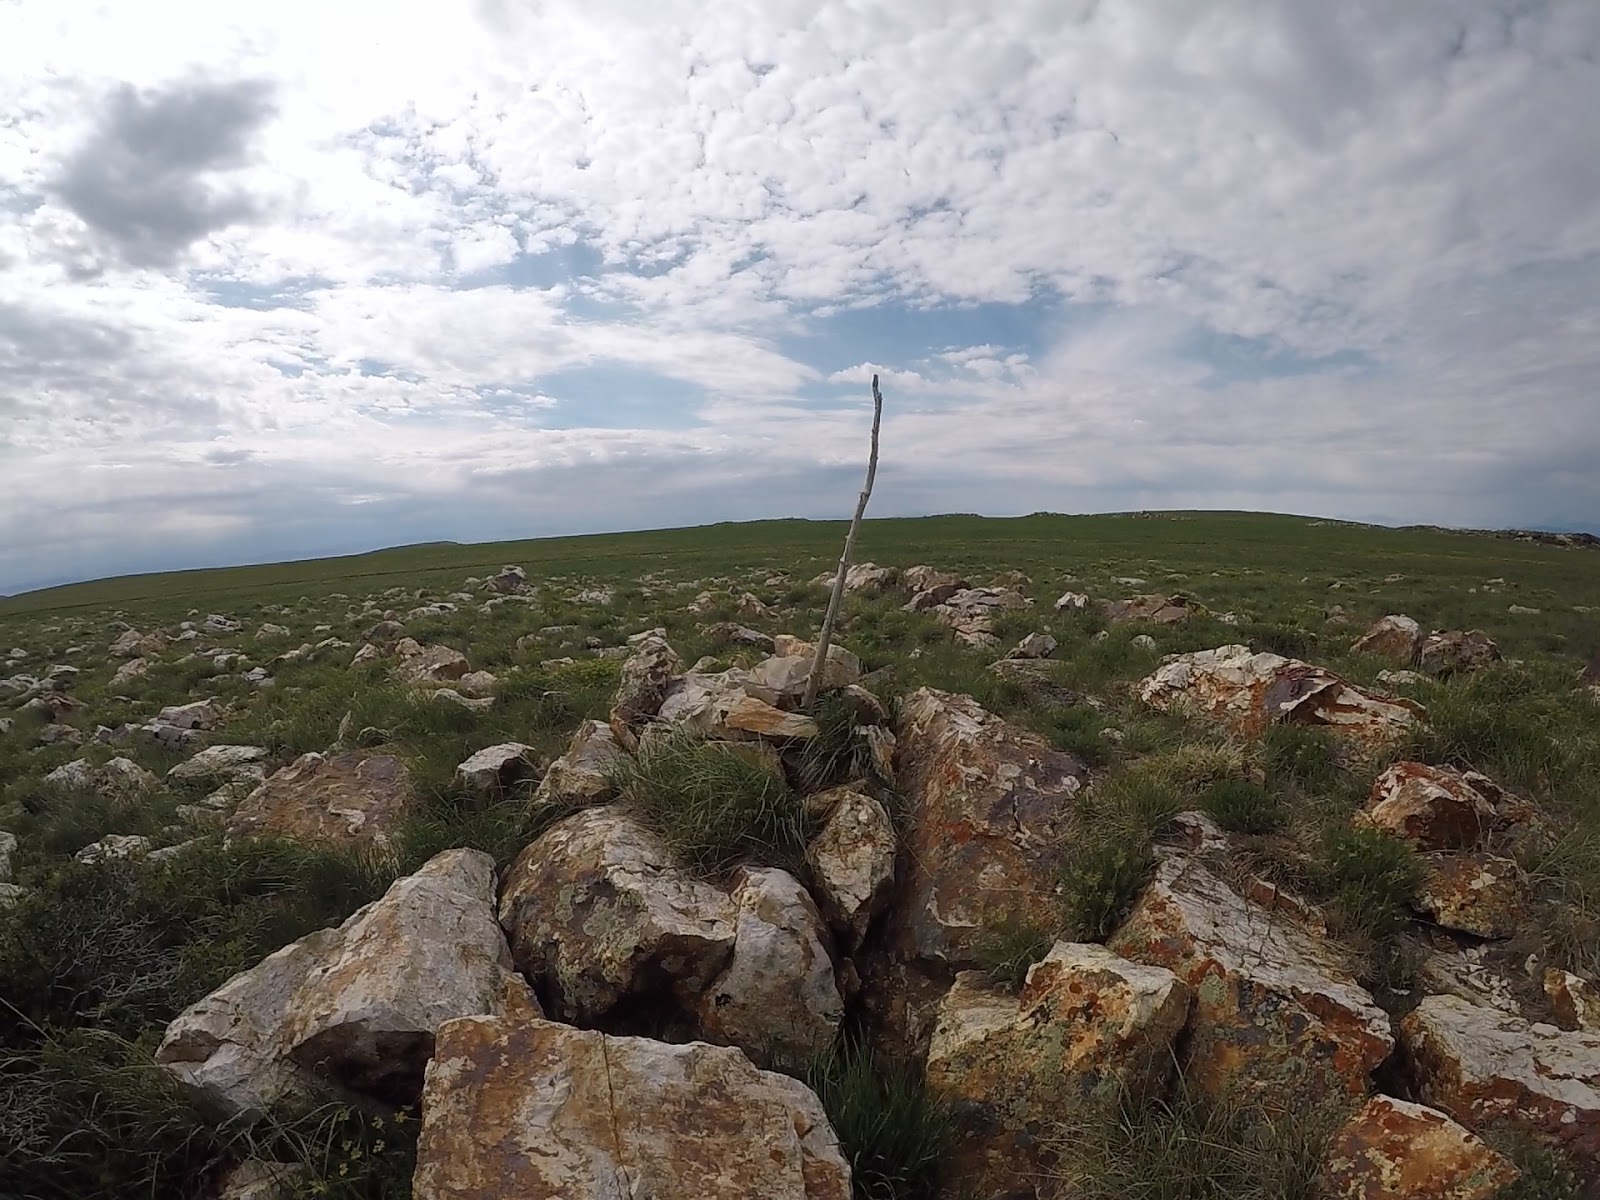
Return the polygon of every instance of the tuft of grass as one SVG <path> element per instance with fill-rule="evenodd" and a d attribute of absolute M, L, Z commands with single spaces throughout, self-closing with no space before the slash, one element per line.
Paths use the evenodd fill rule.
<path fill-rule="evenodd" d="M 1226 830 L 1247 834 L 1262 834 L 1272 832 L 1282 826 L 1284 819 L 1281 799 L 1265 788 L 1245 779 L 1224 779 L 1214 783 L 1201 794 L 1199 801 L 1201 808 Z"/>
<path fill-rule="evenodd" d="M 888 1067 L 864 1048 L 839 1044 L 814 1058 L 805 1075 L 805 1082 L 817 1093 L 852 1170 L 853 1200 L 917 1200 L 937 1194 L 942 1155 L 952 1130 L 948 1110 L 908 1067 Z"/>
<path fill-rule="evenodd" d="M 1270 782 L 1282 782 L 1310 790 L 1331 788 L 1337 785 L 1340 775 L 1340 754 L 1337 740 L 1329 731 L 1313 726 L 1290 723 L 1271 726 L 1263 740 L 1263 753 Z"/>
<path fill-rule="evenodd" d="M 1017 988 L 1022 985 L 1031 966 L 1046 956 L 1056 940 L 1052 934 L 1035 926 L 1009 920 L 985 932 L 976 950 L 976 965 L 995 983 Z"/>
<path fill-rule="evenodd" d="M 837 694 L 824 694 L 818 696 L 812 715 L 819 733 L 804 745 L 799 753 L 792 771 L 796 786 L 803 792 L 812 793 L 845 782 L 861 773 L 871 760 L 856 732 L 854 712 L 849 702 Z"/>
<path fill-rule="evenodd" d="M 752 747 L 702 740 L 673 732 L 643 746 L 639 754 L 619 765 L 617 777 L 618 794 L 647 825 L 656 830 L 686 865 L 710 876 L 744 862 L 797 867 L 812 830 L 813 820 L 779 772 Z"/>
<path fill-rule="evenodd" d="M 1329 834 L 1326 847 L 1326 867 L 1334 887 L 1332 896 L 1342 931 L 1378 940 L 1395 936 L 1409 925 L 1408 907 L 1420 883 L 1421 866 L 1411 846 L 1381 830 L 1334 827 Z"/>
<path fill-rule="evenodd" d="M 1573 1162 L 1563 1153 L 1537 1142 L 1525 1132 L 1507 1126 L 1485 1130 L 1485 1139 L 1491 1146 L 1511 1159 L 1521 1173 L 1518 1179 L 1496 1191 L 1492 1200 L 1596 1200 L 1600 1195 L 1600 1179 L 1581 1177 Z"/>
<path fill-rule="evenodd" d="M 1147 842 L 1133 844 L 1097 841 L 1087 843 L 1073 853 L 1062 875 L 1060 892 L 1064 921 L 1074 940 L 1102 942 L 1120 923 L 1149 879 L 1154 866 L 1154 859 Z"/>

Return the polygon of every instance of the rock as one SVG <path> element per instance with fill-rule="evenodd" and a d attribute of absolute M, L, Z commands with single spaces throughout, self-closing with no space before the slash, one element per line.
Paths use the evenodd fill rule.
<path fill-rule="evenodd" d="M 1375 749 L 1408 732 L 1426 711 L 1413 701 L 1384 699 L 1364 692 L 1325 669 L 1270 653 L 1252 653 L 1246 645 L 1232 645 L 1174 656 L 1138 685 L 1141 698 L 1157 710 L 1208 717 L 1247 737 L 1259 737 L 1274 722 L 1318 725 L 1364 748 Z"/>
<path fill-rule="evenodd" d="M 1418 665 L 1423 672 L 1436 676 L 1446 676 L 1457 671 L 1472 670 L 1501 660 L 1502 656 L 1497 645 L 1481 630 L 1438 632 L 1429 635 L 1423 643 L 1418 656 Z"/>
<path fill-rule="evenodd" d="M 771 609 L 752 593 L 744 592 L 738 598 L 736 604 L 736 611 L 742 616 L 753 618 L 759 618 L 771 616 Z"/>
<path fill-rule="evenodd" d="M 259 627 L 256 636 L 258 641 L 282 639 L 291 636 L 291 630 L 284 626 L 272 623 L 265 623 Z"/>
<path fill-rule="evenodd" d="M 899 574 L 899 585 L 910 593 L 917 594 L 936 588 L 948 587 L 958 589 L 965 587 L 967 582 L 957 574 L 920 564 L 903 569 Z"/>
<path fill-rule="evenodd" d="M 1475 1005 L 1455 996 L 1428 996 L 1399 1023 L 1407 1069 L 1421 1099 L 1475 1130 L 1502 1120 L 1592 1163 L 1600 1160 L 1600 1033 L 1562 1030 Z"/>
<path fill-rule="evenodd" d="M 153 774 L 127 758 L 118 757 L 98 766 L 84 760 L 74 760 L 46 775 L 44 781 L 67 791 L 83 795 L 99 795 L 120 804 L 130 803 L 157 790 L 161 783 Z"/>
<path fill-rule="evenodd" d="M 1385 658 L 1405 666 L 1415 663 L 1423 643 L 1423 633 L 1418 623 L 1411 616 L 1392 614 L 1380 618 L 1351 646 L 1352 652 L 1369 654 Z"/>
<path fill-rule="evenodd" d="M 448 682 L 461 679 L 469 670 L 468 660 L 462 653 L 448 646 L 417 646 L 415 652 L 407 653 L 402 647 L 412 639 L 404 639 L 396 648 L 401 657 L 395 669 L 396 677 L 402 682 L 423 684 Z"/>
<path fill-rule="evenodd" d="M 958 640 L 976 648 L 993 648 L 999 644 L 993 632 L 993 620 L 1000 612 L 1018 610 L 1028 607 L 1031 602 L 1018 591 L 1002 588 L 967 588 L 954 593 L 948 599 L 929 610 L 941 621 L 953 629 Z"/>
<path fill-rule="evenodd" d="M 518 594 L 525 590 L 527 583 L 527 575 L 525 569 L 515 565 L 505 565 L 499 572 L 483 581 L 483 585 L 490 590 L 503 595 Z"/>
<path fill-rule="evenodd" d="M 248 1157 L 227 1173 L 221 1182 L 217 1200 L 296 1200 L 299 1196 L 308 1194 L 312 1185 L 311 1168 L 302 1163 L 290 1164 Z"/>
<path fill-rule="evenodd" d="M 823 669 L 823 677 L 819 684 L 819 691 L 829 691 L 846 687 L 859 681 L 862 674 L 862 666 L 859 657 L 836 642 L 830 642 Z M 798 658 L 805 664 L 798 682 L 802 690 L 816 655 L 816 646 L 812 643 L 784 633 L 774 637 L 774 655 L 755 669 L 757 673 L 768 663 L 786 666 L 787 660 Z"/>
<path fill-rule="evenodd" d="M 981 1196 L 1033 1195 L 1035 1182 L 1046 1172 L 1037 1131 L 1066 1121 L 1085 1108 L 1105 1109 L 1125 1095 L 1137 1101 L 1159 1097 L 1172 1072 L 1173 1046 L 1190 1010 L 1190 989 L 1169 970 L 1128 962 L 1100 946 L 1057 942 L 1046 957 L 1030 967 L 1020 998 L 993 985 L 980 972 L 962 972 L 941 1002 L 926 1065 L 927 1083 L 950 1103 L 956 1132 L 949 1173 Z"/>
<path fill-rule="evenodd" d="M 1423 851 L 1476 849 L 1491 834 L 1528 826 L 1538 819 L 1532 804 L 1511 794 L 1480 773 L 1407 761 L 1395 763 L 1379 775 L 1365 805 L 1352 817 L 1354 826 L 1384 830 Z"/>
<path fill-rule="evenodd" d="M 1508 613 L 1515 615 L 1538 615 L 1543 611 L 1539 608 L 1515 604 L 1513 604 L 1508 607 Z"/>
<path fill-rule="evenodd" d="M 1412 687 L 1429 682 L 1428 677 L 1416 671 L 1406 669 L 1386 670 L 1379 670 L 1377 677 L 1378 681 L 1392 688 L 1397 687 Z"/>
<path fill-rule="evenodd" d="M 449 704 L 471 711 L 480 712 L 493 708 L 495 701 L 493 697 L 470 698 L 451 688 L 439 687 L 429 691 L 428 698 L 432 703 Z"/>
<path fill-rule="evenodd" d="M 1486 938 L 1507 938 L 1526 924 L 1533 897 L 1526 877 L 1514 860 L 1482 852 L 1438 853 L 1423 855 L 1424 872 L 1412 905 L 1437 925 Z"/>
<path fill-rule="evenodd" d="M 495 875 L 493 857 L 477 850 L 455 849 L 436 855 L 414 874 L 396 881 L 377 902 L 359 911 L 341 926 L 338 950 L 330 949 L 300 984 L 286 1014 L 284 1036 L 293 1060 L 315 1074 L 331 1076 L 354 1091 L 403 1104 L 413 1102 L 420 1093 L 424 1068 L 433 1051 L 434 1032 L 445 1020 L 508 1010 L 527 1016 L 542 1016 L 525 983 L 515 973 L 494 913 Z"/>
<path fill-rule="evenodd" d="M 403 624 L 392 620 L 382 620 L 367 629 L 363 635 L 363 640 L 377 647 L 393 647 L 405 636 Z M 413 646 L 418 645 L 412 641 Z"/>
<path fill-rule="evenodd" d="M 1430 951 L 1415 970 L 1416 986 L 1419 994 L 1455 995 L 1474 1005 L 1490 1007 L 1519 1017 L 1524 1015 L 1519 993 L 1522 989 L 1515 985 L 1498 963 L 1488 957 L 1489 946 L 1473 946 L 1459 949 Z"/>
<path fill-rule="evenodd" d="M 532 747 L 519 743 L 503 743 L 477 751 L 457 766 L 454 779 L 457 786 L 483 800 L 497 800 L 503 798 L 510 787 L 533 774 Z"/>
<path fill-rule="evenodd" d="M 1154 638 L 1148 634 L 1139 634 L 1130 639 L 1130 644 L 1137 648 L 1154 652 L 1157 648 L 1157 644 Z"/>
<path fill-rule="evenodd" d="M 267 835 L 310 844 L 385 850 L 413 800 L 408 771 L 397 756 L 346 750 L 332 755 L 309 753 L 271 775 L 237 809 L 226 827 L 229 840 Z"/>
<path fill-rule="evenodd" d="M 1261 1103 L 1365 1095 L 1371 1071 L 1387 1057 L 1394 1043 L 1388 1017 L 1359 985 L 1337 946 L 1307 930 L 1281 909 L 1270 910 L 1246 900 L 1194 858 L 1174 853 L 1164 858 L 1124 923 L 1107 942 L 1108 948 L 1131 960 L 1167 967 L 1196 992 L 1184 1067 L 1187 1079 L 1212 1096 L 1234 1086 Z"/>
<path fill-rule="evenodd" d="M 451 1021 L 439 1029 L 436 1056 L 428 1068 L 413 1194 L 415 1200 L 603 1200 L 850 1200 L 851 1174 L 818 1099 L 798 1080 L 757 1069 L 739 1050 L 696 1043 L 673 1045 L 642 1038 L 616 1037 L 545 1021 L 478 1017 Z"/>
<path fill-rule="evenodd" d="M 774 648 L 774 640 L 772 636 L 732 622 L 721 622 L 706 627 L 704 631 L 706 636 L 716 641 L 751 647 L 770 654 Z"/>
<path fill-rule="evenodd" d="M 479 698 L 491 696 L 498 683 L 498 678 L 491 672 L 484 670 L 465 673 L 457 679 L 455 690 L 466 697 Z"/>
<path fill-rule="evenodd" d="M 1185 622 L 1202 610 L 1191 601 L 1182 596 L 1143 595 L 1124 600 L 1103 602 L 1102 609 L 1108 620 L 1114 623 L 1137 621 L 1148 621 L 1163 625 L 1177 625 Z"/>
<path fill-rule="evenodd" d="M 81 848 L 73 856 L 77 862 L 91 864 L 110 860 L 146 856 L 153 845 L 151 838 L 141 835 L 108 834 L 97 841 Z"/>
<path fill-rule="evenodd" d="M 0 911 L 4 911 L 18 904 L 28 894 L 28 890 L 16 884 L 0 882 Z"/>
<path fill-rule="evenodd" d="M 1051 657 L 1057 648 L 1057 640 L 1048 633 L 1036 632 L 1026 636 L 1008 653 L 1007 658 L 1014 659 L 1046 659 Z"/>
<path fill-rule="evenodd" d="M 120 666 L 113 674 L 109 682 L 113 688 L 121 687 L 137 679 L 145 677 L 149 671 L 149 662 L 143 658 L 133 658 Z"/>
<path fill-rule="evenodd" d="M 1520 1176 L 1515 1166 L 1462 1126 L 1435 1109 L 1377 1094 L 1347 1120 L 1329 1142 L 1319 1182 L 1322 1194 L 1330 1200 L 1490 1200 Z"/>
<path fill-rule="evenodd" d="M 14 873 L 13 860 L 18 844 L 15 834 L 8 831 L 0 830 L 0 883 L 8 884 L 13 882 Z"/>
<path fill-rule="evenodd" d="M 614 590 L 607 586 L 597 586 L 582 589 L 573 596 L 573 602 L 580 604 L 607 605 L 611 604 L 614 598 Z"/>
<path fill-rule="evenodd" d="M 1087 608 L 1091 600 L 1086 594 L 1067 591 L 1054 602 L 1054 610 L 1058 612 L 1071 611 L 1081 611 Z"/>
<path fill-rule="evenodd" d="M 161 709 L 156 718 L 155 723 L 173 728 L 184 730 L 208 730 L 216 726 L 220 720 L 220 716 L 212 700 L 204 700 L 181 705 L 168 706 Z"/>
<path fill-rule="evenodd" d="M 44 745 L 66 744 L 75 746 L 83 743 L 85 739 L 83 731 L 67 724 L 51 723 L 38 730 L 35 736 L 38 743 Z"/>
<path fill-rule="evenodd" d="M 745 733 L 776 740 L 810 739 L 818 736 L 818 728 L 814 720 L 804 714 L 785 712 L 762 700 L 748 695 L 740 695 L 720 713 L 722 728 L 735 733 Z"/>
<path fill-rule="evenodd" d="M 111 657 L 125 659 L 138 659 L 159 654 L 166 646 L 166 637 L 159 632 L 141 634 L 137 630 L 129 629 L 112 642 L 108 652 Z"/>
<path fill-rule="evenodd" d="M 628 737 L 636 734 L 643 722 L 658 713 L 672 679 L 683 672 L 683 662 L 663 637 L 652 632 L 634 645 L 633 653 L 622 663 L 619 682 L 611 707 L 611 727 L 614 733 L 631 747 Z"/>
<path fill-rule="evenodd" d="M 624 814 L 609 808 L 590 808 L 564 819 L 524 849 L 506 873 L 498 912 L 517 966 L 551 999 L 554 1015 L 566 1021 L 592 1025 L 627 1000 L 663 993 L 691 1009 L 707 984 L 726 966 L 734 946 L 736 910 L 727 894 L 680 869 L 659 839 Z"/>
<path fill-rule="evenodd" d="M 701 1033 L 709 1042 L 739 1046 L 758 1065 L 800 1068 L 834 1041 L 844 1010 L 821 916 L 808 893 L 789 873 L 775 868 L 739 868 L 731 879 L 731 898 L 737 912 L 732 958 L 701 996 L 697 1011 Z"/>
<path fill-rule="evenodd" d="M 206 748 L 168 771 L 167 778 L 177 780 L 216 779 L 232 779 L 260 770 L 259 763 L 266 758 L 266 751 L 260 747 L 236 745 L 217 745 Z"/>
<path fill-rule="evenodd" d="M 808 803 L 827 814 L 821 829 L 806 850 L 822 910 L 847 951 L 862 943 L 869 925 L 886 902 L 894 880 L 897 843 L 892 819 L 879 801 L 855 787 L 847 785 L 808 799 Z"/>
<path fill-rule="evenodd" d="M 1600 1032 L 1600 985 L 1567 971 L 1551 968 L 1545 970 L 1542 977 L 1543 989 L 1558 1023 L 1562 1029 Z M 0 879 L 7 878 L 6 874 L 0 870 Z"/>
<path fill-rule="evenodd" d="M 625 757 L 608 726 L 600 721 L 588 720 L 579 726 L 566 752 L 550 764 L 534 795 L 534 806 L 557 805 L 587 806 L 603 803 L 615 795 L 614 773 Z"/>

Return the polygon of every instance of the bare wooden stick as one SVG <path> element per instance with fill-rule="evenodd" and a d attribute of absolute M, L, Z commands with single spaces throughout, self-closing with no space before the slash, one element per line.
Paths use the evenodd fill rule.
<path fill-rule="evenodd" d="M 873 487 L 878 458 L 882 402 L 878 377 L 874 373 L 871 383 L 874 406 L 869 461 L 864 485 L 848 530 L 826 613 L 816 645 L 815 655 L 802 700 L 802 711 L 810 711 L 815 703 L 844 590 L 847 572 L 851 564 L 855 539 Z"/>

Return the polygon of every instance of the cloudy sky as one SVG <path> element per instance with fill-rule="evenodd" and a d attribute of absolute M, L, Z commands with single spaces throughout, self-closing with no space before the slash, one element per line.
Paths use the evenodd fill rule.
<path fill-rule="evenodd" d="M 1600 527 L 1600 11 L 1596 0 L 1196 0 L 483 0 L 434 4 L 0 1 L 0 591 L 125 571 L 314 555 L 441 538 L 475 540 L 776 515 L 847 515 L 859 484 L 872 371 L 881 372 L 887 407 L 875 514 L 1237 506 L 1388 521 Z"/>

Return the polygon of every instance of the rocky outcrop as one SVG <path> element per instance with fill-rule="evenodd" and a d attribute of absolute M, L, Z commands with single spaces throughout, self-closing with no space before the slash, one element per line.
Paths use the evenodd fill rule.
<path fill-rule="evenodd" d="M 828 945 L 830 940 L 813 900 L 793 876 L 777 868 L 740 868 L 731 882 L 731 897 L 736 910 L 734 946 L 729 964 L 704 992 L 698 1005 L 699 1029 L 709 1041 L 741 1047 L 758 1065 L 801 1068 L 835 1039 L 844 1010 Z"/>
<path fill-rule="evenodd" d="M 1392 614 L 1380 618 L 1351 646 L 1352 652 L 1368 654 L 1384 658 L 1403 666 L 1408 666 L 1416 662 L 1422 645 L 1423 633 L 1418 623 L 1411 617 L 1399 614 Z"/>
<path fill-rule="evenodd" d="M 1019 592 L 1008 588 L 967 588 L 955 592 L 942 602 L 927 610 L 954 630 L 957 641 L 976 648 L 993 648 L 1000 645 L 993 629 L 994 619 L 1002 612 L 1024 609 L 1032 603 Z"/>
<path fill-rule="evenodd" d="M 414 799 L 407 769 L 397 756 L 350 750 L 330 755 L 308 753 L 266 779 L 237 809 L 226 827 L 229 839 L 260 836 L 279 837 L 301 842 L 386 850 Z"/>
<path fill-rule="evenodd" d="M 1600 1033 L 1562 1030 L 1474 1004 L 1455 996 L 1429 996 L 1400 1022 L 1401 1042 L 1408 1071 L 1422 1101 L 1445 1111 L 1470 1128 L 1479 1129 L 1498 1121 L 1509 1122 L 1592 1163 L 1600 1163 Z"/>
<path fill-rule="evenodd" d="M 1195 1000 L 1186 1055 L 1186 1078 L 1210 1095 L 1236 1085 L 1261 1102 L 1364 1095 L 1371 1071 L 1385 1059 L 1394 1045 L 1389 1019 L 1357 981 L 1335 945 L 1301 926 L 1284 907 L 1265 908 L 1242 897 L 1195 858 L 1174 853 L 1163 859 L 1123 925 L 1107 940 L 1108 947 L 1125 958 L 1170 969 L 1194 990 Z"/>
<path fill-rule="evenodd" d="M 435 1057 L 428 1069 L 413 1194 L 416 1200 L 613 1200 L 749 1200 L 850 1200 L 850 1172 L 816 1095 L 795 1079 L 759 1070 L 738 1050 L 697 1043 L 673 1045 L 641 1038 L 618 1037 L 544 1021 L 478 1017 L 449 1022 L 440 1029 Z"/>
<path fill-rule="evenodd" d="M 1422 644 L 1417 661 L 1420 669 L 1429 675 L 1446 676 L 1459 671 L 1469 671 L 1500 661 L 1502 656 L 1498 646 L 1482 630 L 1437 632 L 1429 635 Z"/>
<path fill-rule="evenodd" d="M 614 773 L 625 757 L 608 726 L 601 721 L 587 720 L 579 726 L 566 752 L 551 763 L 535 792 L 533 804 L 537 807 L 551 805 L 587 806 L 602 803 L 612 798 L 615 792 Z"/>
<path fill-rule="evenodd" d="M 1528 880 L 1514 860 L 1483 852 L 1451 853 L 1440 852 L 1423 855 L 1423 874 L 1412 905 L 1436 925 L 1486 938 L 1509 938 L 1526 924 L 1533 900 Z"/>
<path fill-rule="evenodd" d="M 492 801 L 504 798 L 508 790 L 517 783 L 533 775 L 532 747 L 521 743 L 501 743 L 475 752 L 457 766 L 454 777 L 456 785 L 480 800 Z"/>
<path fill-rule="evenodd" d="M 725 968 L 733 951 L 738 913 L 726 893 L 680 869 L 662 843 L 621 811 L 594 807 L 567 817 L 525 848 L 507 871 L 498 912 L 516 963 L 549 1000 L 555 1017 L 587 1025 L 603 1019 L 626 1000 L 651 997 L 692 1010 L 708 983 Z"/>
<path fill-rule="evenodd" d="M 825 815 L 821 830 L 808 847 L 807 857 L 816 886 L 819 905 L 847 951 L 862 943 L 871 922 L 884 905 L 894 881 L 896 853 L 896 833 L 888 813 L 879 801 L 855 787 L 841 787 L 811 798 L 807 804 Z"/>
<path fill-rule="evenodd" d="M 1516 1181 L 1519 1173 L 1513 1165 L 1465 1128 L 1437 1109 L 1377 1094 L 1347 1120 L 1330 1140 L 1319 1181 L 1322 1193 L 1330 1200 L 1492 1200 L 1500 1189 Z"/>
<path fill-rule="evenodd" d="M 1464 850 L 1477 848 L 1490 835 L 1534 823 L 1537 814 L 1530 803 L 1502 789 L 1491 780 L 1476 772 L 1405 761 L 1393 764 L 1378 776 L 1365 806 L 1354 815 L 1354 825 L 1385 831 L 1423 851 Z"/>
<path fill-rule="evenodd" d="M 949 1102 L 958 1134 L 950 1165 L 953 1177 L 982 1195 L 1033 1194 L 1033 1184 L 1047 1173 L 1037 1132 L 1089 1107 L 1107 1106 L 1125 1095 L 1138 1099 L 1159 1095 L 1171 1073 L 1174 1041 L 1186 1022 L 1191 990 L 1169 970 L 1126 961 L 1101 946 L 1057 942 L 1046 957 L 1030 968 L 1020 997 L 988 982 L 980 972 L 962 972 L 941 1002 L 926 1064 L 927 1082 Z"/>
<path fill-rule="evenodd" d="M 1159 710 L 1211 719 L 1244 736 L 1259 737 L 1273 723 L 1296 723 L 1320 726 L 1358 746 L 1375 749 L 1408 732 L 1425 710 L 1413 701 L 1388 699 L 1366 693 L 1323 668 L 1270 653 L 1254 653 L 1245 645 L 1232 645 L 1175 656 L 1138 685 L 1141 699 Z"/>

